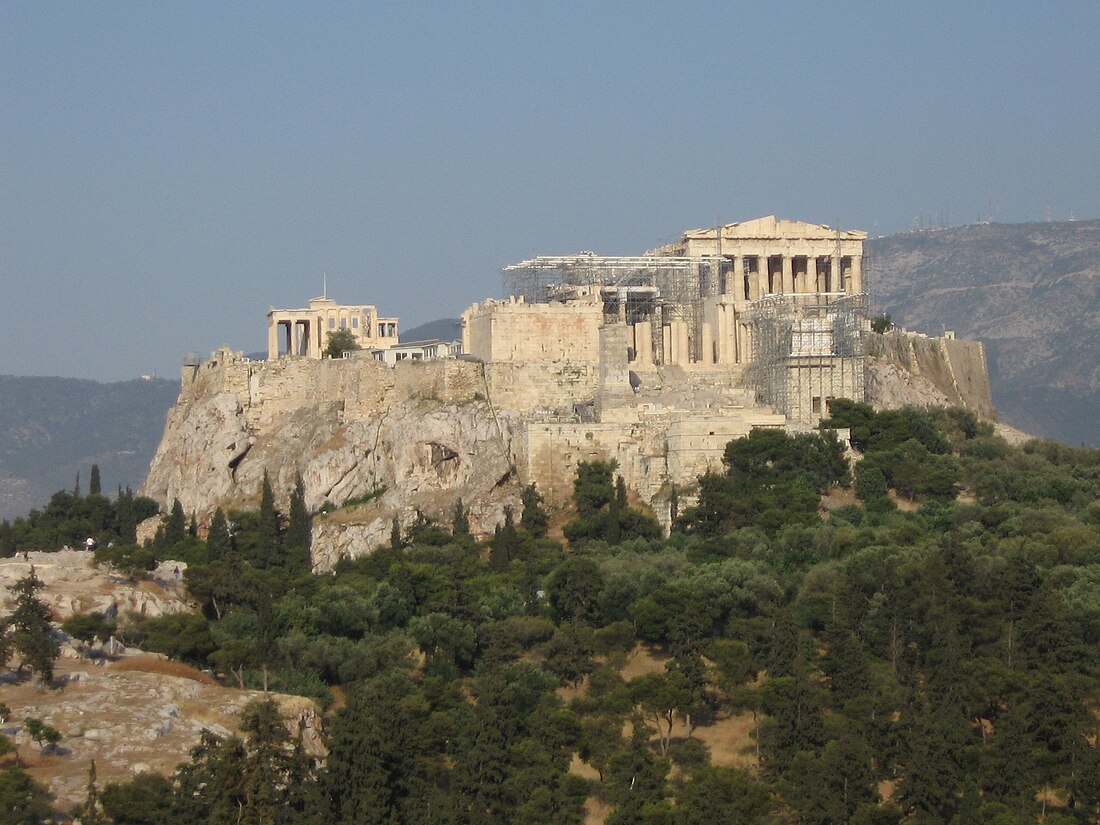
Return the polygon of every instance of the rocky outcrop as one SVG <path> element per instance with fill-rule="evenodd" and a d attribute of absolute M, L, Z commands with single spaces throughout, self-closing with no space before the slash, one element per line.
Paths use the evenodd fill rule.
<path fill-rule="evenodd" d="M 142 492 L 168 507 L 177 498 L 185 509 L 206 523 L 216 507 L 231 509 L 257 506 L 265 472 L 281 502 L 286 502 L 299 474 L 303 480 L 307 507 L 324 511 L 314 519 L 314 568 L 326 570 L 342 557 L 359 555 L 389 541 L 394 519 L 405 529 L 422 517 L 449 524 L 457 501 L 461 499 L 476 533 L 491 533 L 507 506 L 518 507 L 519 488 L 510 453 L 517 417 L 492 409 L 480 364 L 452 360 L 387 367 L 366 359 L 254 362 L 222 352 L 215 366 L 204 363 L 194 375 L 186 376 L 179 401 L 173 409 Z"/>
<path fill-rule="evenodd" d="M 978 341 L 959 340 L 952 337 L 933 337 L 901 330 L 893 330 L 883 334 L 871 334 L 868 344 L 867 394 L 877 408 L 893 408 L 910 404 L 921 406 L 962 406 L 987 419 L 996 419 L 983 345 Z"/>
<path fill-rule="evenodd" d="M 266 696 L 259 692 L 220 687 L 211 676 L 160 656 L 125 647 L 114 640 L 90 648 L 54 627 L 61 651 L 54 669 L 54 689 L 44 689 L 16 670 L 0 673 L 0 693 L 11 711 L 0 727 L 17 746 L 18 755 L 34 777 L 48 785 L 63 809 L 84 800 L 89 762 L 95 759 L 100 787 L 112 782 L 122 782 L 145 770 L 169 775 L 189 754 L 205 730 L 222 737 L 238 730 L 240 712 L 248 703 Z M 75 614 L 96 611 L 113 618 L 132 612 L 151 617 L 194 609 L 176 579 L 177 562 L 165 562 L 147 581 L 129 582 L 94 564 L 91 551 L 64 550 L 56 552 L 31 552 L 28 559 L 0 559 L 0 604 L 5 603 L 9 588 L 32 569 L 45 586 L 37 594 L 49 607 L 57 623 Z M 293 738 L 300 737 L 306 751 L 317 758 L 325 755 L 319 709 L 312 700 L 296 696 L 266 694 L 275 700 Z M 61 744 L 52 752 L 43 753 L 24 730 L 25 719 L 38 717 L 61 732 Z"/>
<path fill-rule="evenodd" d="M 304 749 L 313 756 L 324 757 L 321 721 L 317 706 L 307 698 L 222 687 L 185 666 L 138 654 L 105 665 L 86 660 L 60 659 L 54 672 L 65 689 L 42 691 L 30 680 L 20 681 L 11 674 L 4 678 L 4 700 L 14 710 L 2 729 L 13 740 L 32 775 L 47 784 L 63 809 L 84 801 L 89 762 L 95 759 L 100 789 L 109 783 L 130 781 L 136 773 L 151 772 L 169 775 L 186 760 L 205 730 L 222 737 L 238 731 L 240 713 L 248 703 L 270 697 L 277 703 L 292 736 L 301 738 Z M 24 719 L 38 717 L 61 732 L 62 739 L 55 755 L 43 755 L 23 729 Z"/>
<path fill-rule="evenodd" d="M 11 586 L 33 568 L 36 575 L 45 585 L 38 595 L 48 605 L 55 620 L 62 621 L 78 613 L 99 612 L 110 618 L 123 616 L 131 612 L 150 617 L 187 611 L 191 609 L 185 594 L 167 579 L 131 582 L 94 565 L 92 553 L 88 551 L 64 550 L 56 552 L 31 552 L 26 562 L 21 557 L 0 560 L 0 604 L 4 601 Z"/>

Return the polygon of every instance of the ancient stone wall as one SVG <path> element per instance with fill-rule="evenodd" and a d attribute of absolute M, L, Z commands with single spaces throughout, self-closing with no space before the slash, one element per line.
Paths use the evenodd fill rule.
<path fill-rule="evenodd" d="M 501 362 L 488 363 L 484 365 L 489 397 L 495 406 L 523 412 L 546 411 L 572 412 L 573 403 L 587 403 L 593 399 L 599 387 L 599 369 L 597 365 L 583 362 L 562 361 L 548 364 Z"/>
<path fill-rule="evenodd" d="M 464 352 L 486 362 L 536 362 L 540 363 L 569 362 L 596 366 L 599 362 L 599 328 L 602 321 L 602 305 L 597 301 L 531 304 L 511 300 L 507 301 L 487 301 L 470 307 L 464 314 Z"/>

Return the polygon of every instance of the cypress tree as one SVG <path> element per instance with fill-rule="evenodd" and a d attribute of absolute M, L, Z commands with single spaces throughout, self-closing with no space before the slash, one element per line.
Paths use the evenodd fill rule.
<path fill-rule="evenodd" d="M 229 534 L 226 518 L 223 510 L 219 507 L 215 511 L 210 524 L 207 537 L 207 549 L 208 555 L 212 561 L 225 559 L 232 549 L 231 538 Z"/>
<path fill-rule="evenodd" d="M 93 758 L 89 767 L 85 801 L 81 807 L 79 817 L 82 825 L 99 825 L 105 821 L 100 812 L 96 764 Z"/>
<path fill-rule="evenodd" d="M 391 531 L 390 546 L 392 550 L 400 550 L 404 545 L 402 539 L 400 523 L 399 518 L 395 515 L 392 522 Z"/>
<path fill-rule="evenodd" d="M 513 519 L 513 512 L 511 507 L 504 507 L 504 523 L 496 529 L 492 545 L 489 562 L 492 569 L 499 571 L 506 569 L 509 564 L 518 555 L 519 543 Z"/>
<path fill-rule="evenodd" d="M 185 538 L 187 527 L 186 517 L 181 503 L 177 497 L 174 501 L 169 515 L 162 526 L 157 544 L 160 549 L 167 550 L 171 548 L 177 543 Z"/>
<path fill-rule="evenodd" d="M 274 495 L 266 470 L 263 476 L 259 517 L 259 528 L 257 554 L 258 567 L 267 567 L 273 565 L 278 556 L 279 532 L 279 514 L 275 507 Z"/>
<path fill-rule="evenodd" d="M 543 498 L 538 491 L 536 485 L 532 482 L 524 488 L 521 498 L 523 508 L 521 518 L 521 526 L 529 532 L 533 537 L 540 537 L 545 536 L 548 526 L 548 514 L 542 506 Z"/>
<path fill-rule="evenodd" d="M 468 517 L 468 513 L 464 508 L 463 502 L 460 497 L 455 505 L 452 523 L 452 536 L 457 539 L 464 537 L 470 537 L 470 526 Z"/>
<path fill-rule="evenodd" d="M 310 556 L 311 538 L 311 516 L 305 504 L 304 482 L 299 472 L 296 479 L 295 487 L 290 500 L 287 527 L 284 536 L 284 543 L 288 566 L 305 571 L 310 570 L 311 560 Z"/>
<path fill-rule="evenodd" d="M 97 464 L 93 464 L 91 468 L 89 483 L 89 495 L 101 495 L 101 484 L 100 471 Z"/>
<path fill-rule="evenodd" d="M 134 499 L 132 491 L 127 487 L 124 492 L 120 486 L 116 504 L 116 529 L 121 544 L 136 544 L 136 518 L 134 510 Z"/>
<path fill-rule="evenodd" d="M 7 557 L 13 556 L 16 550 L 16 546 L 14 532 L 10 523 L 6 518 L 0 524 L 0 556 Z"/>

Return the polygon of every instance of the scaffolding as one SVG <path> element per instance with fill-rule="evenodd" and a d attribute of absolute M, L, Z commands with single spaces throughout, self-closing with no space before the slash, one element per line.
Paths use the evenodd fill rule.
<path fill-rule="evenodd" d="M 721 257 L 628 256 L 612 257 L 585 252 L 570 256 L 541 256 L 507 266 L 502 271 L 504 293 L 531 303 L 563 302 L 586 297 L 602 301 L 605 323 L 648 324 L 653 326 L 653 357 L 656 363 L 668 363 L 669 353 L 664 352 L 662 329 L 674 320 L 686 323 L 693 361 L 701 358 L 703 300 L 724 293 L 733 262 Z"/>
<path fill-rule="evenodd" d="M 864 369 L 867 344 L 867 294 L 816 293 L 769 296 L 753 303 L 749 315 L 752 355 L 747 377 L 759 400 L 798 423 L 811 427 L 827 413 L 830 400 L 839 396 L 865 401 L 866 389 Z"/>

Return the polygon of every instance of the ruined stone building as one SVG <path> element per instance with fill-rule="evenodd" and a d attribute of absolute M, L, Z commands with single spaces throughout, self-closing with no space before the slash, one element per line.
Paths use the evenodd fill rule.
<path fill-rule="evenodd" d="M 269 311 L 269 360 L 258 362 L 224 348 L 204 362 L 187 361 L 181 374 L 181 392 L 142 491 L 167 507 L 177 497 L 188 511 L 207 519 L 214 509 L 255 505 L 265 475 L 280 496 L 287 496 L 301 474 L 309 508 L 364 499 L 365 503 L 315 519 L 313 542 L 316 569 L 329 569 L 341 557 L 360 555 L 388 542 L 394 519 L 407 528 L 422 514 L 445 522 L 461 499 L 476 533 L 490 534 L 526 484 L 535 483 L 551 508 L 568 504 L 578 462 L 614 459 L 634 499 L 646 504 L 667 525 L 672 497 L 689 506 L 701 473 L 721 470 L 725 445 L 756 427 L 807 429 L 826 415 L 832 397 L 911 404 L 912 394 L 993 414 L 982 344 L 899 333 L 871 335 L 867 317 L 864 233 L 769 218 L 684 233 L 680 241 L 636 257 L 602 257 L 589 253 L 532 259 L 504 268 L 505 299 L 478 302 L 463 313 L 462 359 L 452 341 L 398 342 L 397 318 L 379 318 L 375 306 L 341 306 L 325 297 L 312 299 L 307 309 Z M 349 329 L 364 349 L 347 358 L 319 359 L 328 332 Z"/>
<path fill-rule="evenodd" d="M 834 230 L 827 226 L 768 218 L 683 233 L 681 240 L 638 257 L 604 257 L 591 254 L 535 258 L 504 268 L 507 301 L 488 301 L 470 308 L 464 316 L 464 351 L 491 364 L 574 364 L 609 381 L 628 381 L 634 395 L 654 368 L 678 368 L 680 373 L 753 390 L 757 399 L 801 426 L 813 426 L 825 413 L 830 397 L 864 398 L 863 361 L 868 327 L 863 279 L 863 232 Z"/>
<path fill-rule="evenodd" d="M 303 356 L 318 359 L 322 357 L 329 333 L 341 329 L 349 330 L 362 349 L 387 349 L 397 344 L 399 339 L 398 319 L 394 317 L 381 317 L 374 305 L 341 305 L 326 296 L 310 298 L 307 308 L 291 309 L 270 309 L 267 316 L 268 338 L 268 359 L 273 360 L 282 356 Z"/>
<path fill-rule="evenodd" d="M 552 501 L 565 500 L 576 462 L 599 457 L 615 459 L 626 480 L 647 502 L 662 500 L 673 485 L 690 485 L 701 472 L 719 468 L 724 444 L 756 427 L 809 428 L 826 415 L 830 398 L 865 399 L 864 367 L 869 326 L 864 291 L 863 233 L 770 217 L 685 233 L 679 241 L 636 257 L 608 257 L 587 253 L 533 258 L 503 269 L 506 299 L 485 301 L 470 307 L 463 315 L 463 351 L 484 362 L 487 387 L 494 404 L 529 416 L 513 450 L 522 477 L 536 481 Z"/>

